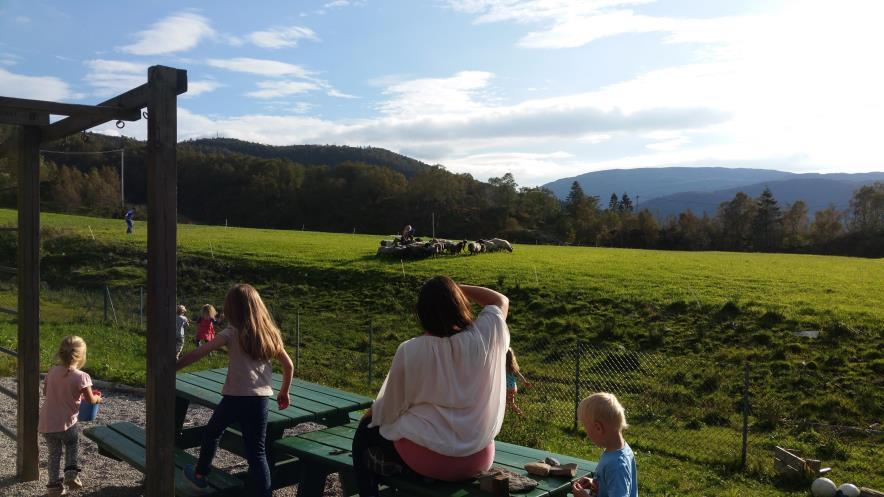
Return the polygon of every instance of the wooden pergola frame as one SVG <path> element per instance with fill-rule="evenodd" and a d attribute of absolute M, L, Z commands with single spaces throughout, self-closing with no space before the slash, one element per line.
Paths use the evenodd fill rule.
<path fill-rule="evenodd" d="M 39 456 L 37 424 L 40 404 L 39 364 L 40 216 L 39 156 L 40 144 L 86 130 L 109 121 L 136 121 L 142 117 L 141 109 L 147 108 L 148 133 L 147 144 L 148 241 L 147 306 L 146 472 L 145 477 L 146 495 L 153 497 L 174 495 L 174 449 L 175 361 L 174 328 L 176 300 L 176 241 L 177 189 L 176 184 L 177 96 L 187 91 L 187 71 L 163 66 L 153 66 L 148 69 L 148 83 L 94 106 L 0 97 L 0 124 L 22 125 L 22 133 L 0 145 L 0 155 L 16 156 L 18 164 L 18 305 L 16 474 L 23 481 L 38 479 Z M 51 124 L 49 115 L 69 116 Z"/>

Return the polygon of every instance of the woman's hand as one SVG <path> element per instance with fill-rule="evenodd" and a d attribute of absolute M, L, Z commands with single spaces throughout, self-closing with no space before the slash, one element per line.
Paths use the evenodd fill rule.
<path fill-rule="evenodd" d="M 277 396 L 277 401 L 279 410 L 283 410 L 289 407 L 290 403 L 289 393 L 280 391 Z"/>

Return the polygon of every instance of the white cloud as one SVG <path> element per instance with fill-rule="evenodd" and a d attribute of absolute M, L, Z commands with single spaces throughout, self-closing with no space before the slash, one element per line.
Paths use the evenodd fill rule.
<path fill-rule="evenodd" d="M 315 107 L 313 104 L 306 102 L 297 102 L 292 105 L 290 110 L 295 113 L 300 114 L 304 114 L 308 112 Z"/>
<path fill-rule="evenodd" d="M 0 67 L 0 95 L 11 97 L 40 100 L 59 101 L 70 99 L 75 97 L 67 83 L 57 78 L 48 76 L 29 76 L 12 73 Z"/>
<path fill-rule="evenodd" d="M 344 93 L 331 87 L 326 93 L 328 96 L 332 97 L 350 99 L 354 99 L 359 98 L 358 96 Z"/>
<path fill-rule="evenodd" d="M 263 81 L 257 83 L 259 90 L 246 93 L 247 96 L 258 98 L 275 98 L 304 93 L 321 88 L 317 84 L 306 81 Z"/>
<path fill-rule="evenodd" d="M 478 110 L 483 106 L 476 99 L 488 85 L 493 76 L 491 72 L 475 71 L 462 71 L 449 78 L 426 78 L 397 82 L 388 87 L 383 93 L 392 97 L 379 105 L 379 109 L 385 114 L 403 116 L 414 116 L 440 114 L 452 114 Z"/>
<path fill-rule="evenodd" d="M 262 31 L 251 32 L 247 37 L 250 42 L 260 47 L 272 49 L 291 47 L 297 46 L 298 42 L 303 39 L 314 41 L 319 41 L 315 32 L 308 28 L 299 26 L 294 26 L 283 28 L 274 28 Z"/>
<path fill-rule="evenodd" d="M 211 79 L 207 80 L 188 81 L 188 91 L 181 96 L 185 98 L 194 97 L 203 94 L 212 92 L 221 87 L 226 86 L 216 81 Z"/>
<path fill-rule="evenodd" d="M 20 56 L 10 53 L 0 53 L 0 65 L 12 66 L 18 64 L 22 59 Z"/>
<path fill-rule="evenodd" d="M 126 61 L 98 59 L 84 61 L 84 65 L 89 69 L 84 80 L 96 89 L 95 94 L 102 96 L 114 95 L 134 88 L 146 82 L 148 65 Z"/>
<path fill-rule="evenodd" d="M 119 50 L 136 55 L 152 55 L 165 54 L 189 50 L 195 47 L 202 39 L 214 37 L 215 32 L 206 18 L 200 15 L 189 12 L 182 12 L 170 16 L 155 23 L 148 29 L 140 32 L 135 35 L 137 41 L 132 44 L 120 47 Z"/>
<path fill-rule="evenodd" d="M 231 59 L 210 59 L 206 62 L 211 66 L 232 71 L 269 76 L 293 76 L 302 78 L 306 78 L 312 75 L 312 72 L 298 65 L 281 62 L 273 60 L 248 58 L 233 58 Z"/>

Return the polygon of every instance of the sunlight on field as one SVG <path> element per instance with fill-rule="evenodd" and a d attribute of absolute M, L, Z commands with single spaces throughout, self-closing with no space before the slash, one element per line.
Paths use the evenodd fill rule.
<path fill-rule="evenodd" d="M 458 280 L 487 284 L 499 281 L 556 292 L 580 292 L 589 296 L 664 304 L 677 301 L 692 302 L 717 306 L 731 300 L 742 307 L 778 311 L 790 318 L 816 323 L 830 318 L 879 327 L 884 317 L 884 306 L 880 306 L 880 297 L 884 292 L 884 261 L 830 256 L 712 252 L 684 252 L 602 248 L 517 245 L 513 253 L 486 254 L 478 256 L 446 256 L 416 261 L 380 260 L 373 255 L 382 236 L 235 228 L 181 224 L 177 233 L 180 252 L 214 256 L 227 256 L 320 270 L 324 268 L 370 272 L 405 273 L 410 276 L 427 276 L 440 273 L 447 274 Z M 126 237 L 123 221 L 44 213 L 41 218 L 42 227 L 64 229 L 105 242 L 122 242 L 144 246 L 146 239 L 146 222 L 137 222 L 135 235 Z M 0 209 L 0 224 L 14 224 L 16 212 Z"/>

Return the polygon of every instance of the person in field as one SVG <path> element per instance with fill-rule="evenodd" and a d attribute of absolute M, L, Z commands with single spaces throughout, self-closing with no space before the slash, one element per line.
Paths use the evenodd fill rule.
<path fill-rule="evenodd" d="M 518 362 L 513 350 L 509 348 L 506 355 L 506 393 L 507 407 L 511 409 L 519 415 L 523 415 L 523 411 L 515 404 L 515 397 L 518 390 L 517 381 L 520 379 L 526 388 L 531 388 L 531 384 L 524 376 L 521 372 Z"/>
<path fill-rule="evenodd" d="M 134 219 L 135 213 L 133 209 L 130 209 L 125 213 L 124 218 L 127 228 L 126 234 L 132 234 L 134 226 Z"/>
<path fill-rule="evenodd" d="M 614 395 L 609 393 L 596 393 L 582 400 L 578 407 L 578 417 L 586 432 L 589 439 L 595 444 L 604 449 L 597 465 L 594 478 L 583 477 L 572 484 L 572 492 L 575 497 L 638 497 L 637 480 L 637 467 L 633 451 L 623 437 L 623 431 L 628 428 L 623 407 Z"/>
<path fill-rule="evenodd" d="M 190 320 L 186 317 L 187 308 L 183 305 L 178 305 L 176 309 L 176 362 L 179 358 L 184 345 L 185 335 L 185 331 L 188 326 L 190 326 Z"/>
<path fill-rule="evenodd" d="M 506 296 L 487 288 L 457 284 L 448 277 L 438 276 L 427 281 L 419 292 L 416 308 L 422 334 L 400 344 L 394 356 L 390 370 L 372 406 L 363 417 L 353 438 L 353 463 L 359 495 L 363 497 L 377 497 L 379 478 L 409 471 L 435 480 L 456 481 L 468 479 L 490 468 L 494 458 L 494 438 L 501 428 L 505 406 L 505 362 L 510 336 L 506 321 L 509 303 Z M 484 307 L 475 319 L 470 302 Z"/>
<path fill-rule="evenodd" d="M 200 316 L 196 319 L 197 331 L 194 341 L 194 345 L 197 347 L 204 343 L 212 341 L 215 337 L 215 326 L 221 323 L 216 319 L 218 314 L 215 308 L 210 304 L 206 304 L 201 307 Z"/>
<path fill-rule="evenodd" d="M 79 477 L 80 468 L 78 455 L 79 441 L 79 404 L 84 401 L 94 404 L 101 403 L 100 392 L 93 391 L 91 377 L 80 369 L 85 365 L 87 348 L 84 340 L 78 336 L 67 336 L 62 341 L 56 355 L 58 362 L 45 376 L 43 388 L 44 401 L 39 413 L 38 431 L 42 433 L 48 449 L 47 460 L 47 471 L 48 475 L 47 494 L 51 497 L 67 495 L 67 488 L 78 489 L 83 488 L 83 483 Z M 64 478 L 60 472 L 60 463 L 64 450 Z"/>
<path fill-rule="evenodd" d="M 268 412 L 268 398 L 272 396 L 272 361 L 278 361 L 282 368 L 282 382 L 276 399 L 278 408 L 283 410 L 289 407 L 289 390 L 293 373 L 293 364 L 285 349 L 281 334 L 256 289 L 249 284 L 238 284 L 229 290 L 223 305 L 229 325 L 213 339 L 179 359 L 175 368 L 181 369 L 204 357 L 214 350 L 226 345 L 229 359 L 227 376 L 222 389 L 222 399 L 212 415 L 205 429 L 197 464 L 184 466 L 184 476 L 196 489 L 206 489 L 208 485 L 206 479 L 222 436 L 228 426 L 238 422 L 242 433 L 249 470 L 249 495 L 268 497 L 272 495 L 270 473 L 265 447 Z"/>

